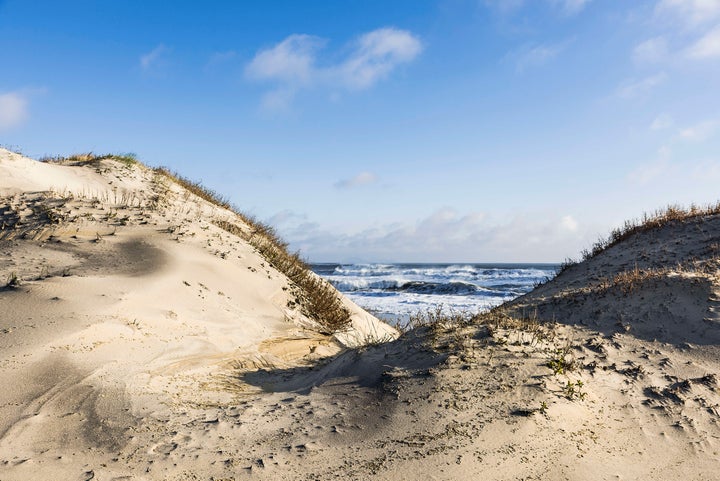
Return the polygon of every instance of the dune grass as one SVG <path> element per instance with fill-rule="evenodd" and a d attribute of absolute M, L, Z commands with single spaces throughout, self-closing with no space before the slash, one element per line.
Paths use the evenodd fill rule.
<path fill-rule="evenodd" d="M 298 253 L 293 253 L 288 250 L 288 244 L 282 240 L 273 228 L 242 212 L 233 205 L 228 198 L 205 186 L 199 182 L 193 181 L 165 167 L 154 168 L 155 173 L 169 179 L 205 201 L 231 211 L 239 217 L 249 229 L 244 229 L 234 223 L 224 220 L 215 219 L 213 223 L 224 230 L 247 241 L 274 267 L 291 280 L 298 289 L 303 313 L 318 323 L 324 333 L 332 333 L 344 330 L 350 325 L 350 314 L 333 286 L 312 272 L 307 264 Z"/>
<path fill-rule="evenodd" d="M 312 272 L 307 264 L 298 253 L 293 253 L 288 250 L 288 244 L 282 240 L 273 228 L 240 211 L 227 197 L 207 187 L 200 182 L 191 180 L 166 167 L 147 167 L 138 160 L 136 155 L 131 153 L 98 155 L 90 152 L 68 156 L 44 157 L 39 161 L 64 165 L 98 167 L 101 161 L 108 160 L 118 162 L 129 168 L 138 165 L 151 170 L 158 179 L 168 180 L 208 203 L 227 210 L 238 216 L 241 222 L 246 228 L 225 220 L 214 219 L 213 224 L 245 240 L 257 250 L 270 264 L 287 277 L 294 284 L 300 307 L 305 315 L 317 322 L 321 331 L 327 334 L 342 331 L 350 325 L 350 313 L 343 303 L 338 293 L 332 285 Z M 168 193 L 166 188 L 157 197 L 153 205 L 158 208 L 161 198 Z"/>
<path fill-rule="evenodd" d="M 706 216 L 720 214 L 720 202 L 703 206 L 693 204 L 686 208 L 678 205 L 671 205 L 663 209 L 659 209 L 650 213 L 645 213 L 639 218 L 625 221 L 623 225 L 612 230 L 608 236 L 598 240 L 588 249 L 581 250 L 580 261 L 568 258 L 559 267 L 558 274 L 583 261 L 591 259 L 607 249 L 616 245 L 637 234 L 661 228 L 673 223 L 684 222 Z"/>
<path fill-rule="evenodd" d="M 341 331 L 347 328 L 350 322 L 348 309 L 344 306 L 336 290 L 329 283 L 312 272 L 307 264 L 298 253 L 292 253 L 288 251 L 286 243 L 280 239 L 271 227 L 250 219 L 243 219 L 246 224 L 250 226 L 250 230 L 245 230 L 230 222 L 221 220 L 215 220 L 214 224 L 223 229 L 248 241 L 271 265 L 284 274 L 298 287 L 301 300 L 301 306 L 303 313 L 318 323 L 324 333 L 331 333 Z"/>
<path fill-rule="evenodd" d="M 103 160 L 112 160 L 121 163 L 127 167 L 131 167 L 135 165 L 139 164 L 136 154 L 132 153 L 112 154 L 95 154 L 91 152 L 81 153 L 68 156 L 52 156 L 40 158 L 39 161 L 46 163 L 56 163 L 64 165 L 72 165 L 76 166 L 89 165 L 97 165 Z"/>

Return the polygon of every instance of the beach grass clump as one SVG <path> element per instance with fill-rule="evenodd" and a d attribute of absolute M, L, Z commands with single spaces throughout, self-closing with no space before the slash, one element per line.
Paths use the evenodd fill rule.
<path fill-rule="evenodd" d="M 97 166 L 102 160 L 112 160 L 120 163 L 129 168 L 135 165 L 139 164 L 136 154 L 132 153 L 110 154 L 102 154 L 100 155 L 90 152 L 74 154 L 69 156 L 51 156 L 40 158 L 39 161 L 46 163 L 55 163 L 63 165 L 81 166 L 90 165 Z"/>
<path fill-rule="evenodd" d="M 280 239 L 273 228 L 254 219 L 243 216 L 244 221 L 249 227 L 249 231 L 227 221 L 219 220 L 214 221 L 215 225 L 246 240 L 274 267 L 287 276 L 299 290 L 300 302 L 303 313 L 318 323 L 321 328 L 322 332 L 329 334 L 346 329 L 350 322 L 350 313 L 343 303 L 334 287 L 330 283 L 313 273 L 307 264 L 298 253 L 289 252 L 286 243 Z"/>
<path fill-rule="evenodd" d="M 639 286 L 647 280 L 661 277 L 669 273 L 669 269 L 639 269 L 637 265 L 632 269 L 620 272 L 613 277 L 612 284 L 619 287 L 623 293 L 628 294 L 634 291 Z"/>
<path fill-rule="evenodd" d="M 427 327 L 435 330 L 440 329 L 450 329 L 470 325 L 473 321 L 475 315 L 466 311 L 451 309 L 446 309 L 440 304 L 433 307 L 410 314 L 406 322 L 398 327 L 403 333 L 413 329 Z"/>
<path fill-rule="evenodd" d="M 5 287 L 8 288 L 15 288 L 21 285 L 21 281 L 19 277 L 16 272 L 11 272 L 8 277 L 6 281 Z"/>
<path fill-rule="evenodd" d="M 155 173 L 165 177 L 178 184 L 202 199 L 221 208 L 227 209 L 238 215 L 247 228 L 243 228 L 236 224 L 225 220 L 215 219 L 213 223 L 224 230 L 245 240 L 251 245 L 276 269 L 287 277 L 299 290 L 300 304 L 304 314 L 318 323 L 324 333 L 332 333 L 341 331 L 347 328 L 350 322 L 350 314 L 333 286 L 313 273 L 306 262 L 298 254 L 288 251 L 288 245 L 271 226 L 241 212 L 231 204 L 227 198 L 208 188 L 201 183 L 186 178 L 164 167 L 154 168 Z"/>
<path fill-rule="evenodd" d="M 298 254 L 288 251 L 288 246 L 271 226 L 241 212 L 224 196 L 198 182 L 189 179 L 163 166 L 153 169 L 156 174 L 171 180 L 207 202 L 230 211 L 237 215 L 248 228 L 244 229 L 230 221 L 215 219 L 213 223 L 224 230 L 247 241 L 274 267 L 290 279 L 299 290 L 300 304 L 304 314 L 318 323 L 324 333 L 334 333 L 346 329 L 350 323 L 350 313 L 343 303 L 334 287 L 326 281 L 313 273 L 307 264 Z"/>
<path fill-rule="evenodd" d="M 242 215 L 230 202 L 228 198 L 207 187 L 200 182 L 189 179 L 165 167 L 160 166 L 153 169 L 155 173 L 168 179 L 183 187 L 188 191 L 206 201 L 219 207 L 231 210 L 237 214 Z"/>
<path fill-rule="evenodd" d="M 677 205 L 671 205 L 663 209 L 659 209 L 653 212 L 643 214 L 640 218 L 625 221 L 621 227 L 613 229 L 607 237 L 602 237 L 589 248 L 581 251 L 580 261 L 568 258 L 560 266 L 557 273 L 559 274 L 582 261 L 591 259 L 607 249 L 637 234 L 657 229 L 673 223 L 684 222 L 706 216 L 720 214 L 720 200 L 716 203 L 700 206 L 692 204 L 688 208 Z"/>

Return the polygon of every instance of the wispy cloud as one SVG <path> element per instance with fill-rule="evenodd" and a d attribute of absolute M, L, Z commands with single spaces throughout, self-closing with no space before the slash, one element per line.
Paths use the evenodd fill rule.
<path fill-rule="evenodd" d="M 570 16 L 578 13 L 584 9 L 592 0 L 547 0 L 547 3 L 559 9 L 562 14 Z M 488 7 L 492 8 L 504 14 L 509 14 L 519 10 L 527 4 L 532 3 L 524 0 L 484 0 L 484 4 Z"/>
<path fill-rule="evenodd" d="M 509 58 L 514 61 L 516 70 L 519 74 L 531 68 L 541 66 L 549 62 L 560 54 L 566 47 L 567 43 L 562 44 L 546 45 L 535 45 L 527 46 L 509 54 Z"/>
<path fill-rule="evenodd" d="M 263 105 L 269 108 L 285 108 L 299 90 L 321 86 L 334 89 L 355 90 L 368 89 L 387 76 L 400 65 L 414 60 L 422 50 L 422 45 L 418 37 L 407 31 L 393 28 L 381 28 L 360 36 L 351 46 L 349 55 L 339 61 L 321 66 L 318 65 L 318 55 L 328 42 L 323 39 L 308 35 L 291 35 L 276 45 L 259 51 L 245 69 L 246 78 L 253 80 L 272 83 L 276 86 L 264 96 Z"/>
<path fill-rule="evenodd" d="M 672 157 L 672 152 L 669 147 L 664 146 L 657 150 L 657 156 L 652 160 L 638 166 L 628 173 L 627 179 L 633 184 L 642 185 L 646 185 L 655 180 L 662 177 L 671 169 L 672 165 L 670 162 Z"/>
<path fill-rule="evenodd" d="M 720 58 L 720 26 L 718 26 L 703 35 L 703 36 L 688 48 L 687 54 L 690 58 L 697 59 L 701 59 Z M 720 4 L 720 0 L 716 3 Z"/>
<path fill-rule="evenodd" d="M 7 92 L 0 94 L 0 131 L 7 130 L 18 126 L 22 124 L 29 118 L 28 103 L 27 96 L 20 92 Z"/>
<path fill-rule="evenodd" d="M 663 113 L 654 118 L 650 126 L 650 130 L 664 130 L 669 128 L 673 126 L 674 122 L 673 118 L 667 113 Z"/>
<path fill-rule="evenodd" d="M 339 181 L 334 184 L 336 188 L 343 189 L 347 189 L 351 188 L 370 184 L 375 183 L 379 180 L 376 174 L 369 172 L 362 172 L 349 179 L 344 179 Z"/>
<path fill-rule="evenodd" d="M 681 130 L 679 133 L 680 137 L 684 140 L 698 142 L 706 140 L 711 137 L 714 136 L 720 127 L 720 123 L 716 120 L 707 120 Z"/>
<path fill-rule="evenodd" d="M 714 0 L 659 0 L 655 8 L 656 14 L 661 17 L 673 22 L 679 21 L 687 26 L 692 27 L 709 23 L 720 17 L 720 1 Z"/>
<path fill-rule="evenodd" d="M 409 32 L 392 28 L 383 28 L 368 33 L 361 36 L 356 43 L 354 52 L 344 62 L 338 66 L 337 70 L 343 83 L 350 88 L 359 89 L 369 88 L 378 81 L 388 76 L 397 66 L 411 61 L 421 53 L 422 47 L 420 40 Z"/>
<path fill-rule="evenodd" d="M 142 69 L 146 71 L 150 70 L 155 67 L 159 65 L 162 59 L 170 50 L 162 43 L 149 52 L 140 56 L 139 62 Z"/>
<path fill-rule="evenodd" d="M 663 72 L 650 76 L 638 80 L 636 79 L 625 81 L 617 90 L 617 95 L 623 98 L 630 99 L 644 96 L 650 93 L 655 88 L 661 84 L 667 79 L 667 75 Z"/>
<path fill-rule="evenodd" d="M 488 7 L 499 11 L 502 13 L 509 13 L 519 9 L 525 4 L 525 0 L 484 0 L 484 4 Z"/>
<path fill-rule="evenodd" d="M 562 11 L 567 15 L 574 15 L 578 13 L 584 9 L 592 0 L 553 0 L 553 3 L 559 5 Z"/>
<path fill-rule="evenodd" d="M 215 52 L 210 56 L 206 64 L 205 68 L 212 68 L 225 63 L 229 62 L 237 57 L 237 52 L 230 50 L 232 51 Z"/>
<path fill-rule="evenodd" d="M 317 74 L 315 64 L 317 52 L 326 42 L 322 39 L 313 36 L 296 34 L 288 37 L 274 46 L 260 51 L 246 67 L 246 74 L 250 79 L 278 81 L 285 83 L 302 84 L 311 82 Z"/>
<path fill-rule="evenodd" d="M 636 46 L 633 51 L 633 59 L 638 63 L 657 63 L 665 59 L 668 54 L 668 46 L 667 41 L 663 36 L 658 36 L 644 41 Z"/>

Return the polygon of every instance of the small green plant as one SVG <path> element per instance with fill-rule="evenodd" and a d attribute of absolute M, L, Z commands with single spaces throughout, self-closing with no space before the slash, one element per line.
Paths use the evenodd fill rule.
<path fill-rule="evenodd" d="M 548 408 L 546 401 L 542 401 L 538 410 L 541 414 L 546 415 Z"/>
<path fill-rule="evenodd" d="M 16 273 L 15 272 L 11 272 L 8 277 L 6 283 L 6 287 L 10 288 L 14 288 L 19 286 L 21 283 L 20 279 Z"/>
<path fill-rule="evenodd" d="M 568 380 L 566 384 L 563 389 L 563 393 L 566 398 L 570 400 L 579 399 L 577 400 L 582 400 L 586 397 L 586 393 L 582 391 L 584 384 L 581 380 L 574 381 L 574 383 Z"/>
<path fill-rule="evenodd" d="M 570 354 L 571 345 L 567 343 L 566 347 L 555 349 L 552 353 L 546 364 L 546 366 L 552 370 L 554 375 L 566 374 L 567 372 L 575 369 L 575 361 Z"/>

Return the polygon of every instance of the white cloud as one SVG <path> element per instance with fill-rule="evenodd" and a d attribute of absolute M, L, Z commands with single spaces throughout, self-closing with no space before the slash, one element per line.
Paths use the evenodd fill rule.
<path fill-rule="evenodd" d="M 307 83 L 314 79 L 317 74 L 314 64 L 317 50 L 323 46 L 324 41 L 316 37 L 308 35 L 292 35 L 273 47 L 260 51 L 246 67 L 246 74 L 249 78 L 259 80 L 276 80 L 289 83 Z"/>
<path fill-rule="evenodd" d="M 349 179 L 340 180 L 334 184 L 336 188 L 344 189 L 371 184 L 378 181 L 378 177 L 374 173 L 368 172 L 362 172 Z"/>
<path fill-rule="evenodd" d="M 517 72 L 523 72 L 529 68 L 541 66 L 556 57 L 565 47 L 564 43 L 563 45 L 539 45 L 526 47 L 510 55 L 510 58 L 514 59 Z"/>
<path fill-rule="evenodd" d="M 514 11 L 520 8 L 525 4 L 524 0 L 485 0 L 484 2 L 486 6 L 497 9 L 501 12 L 506 13 Z"/>
<path fill-rule="evenodd" d="M 309 222 L 305 216 L 291 215 L 285 212 L 273 217 L 279 230 L 294 248 L 298 248 L 313 261 L 396 262 L 403 261 L 418 262 L 519 261 L 558 261 L 566 257 L 574 255 L 594 239 L 595 233 L 580 225 L 573 216 L 534 215 L 509 217 L 504 219 L 492 219 L 482 212 L 462 213 L 451 207 L 444 207 L 416 220 L 374 225 L 356 232 L 344 232 L 336 227 L 332 230 L 324 229 L 317 223 Z"/>
<path fill-rule="evenodd" d="M 687 54 L 690 58 L 697 59 L 720 58 L 720 25 L 708 32 L 687 49 Z"/>
<path fill-rule="evenodd" d="M 148 53 L 141 55 L 140 60 L 140 65 L 143 70 L 149 70 L 157 65 L 161 60 L 164 55 L 169 52 L 169 49 L 162 44 L 160 44 Z"/>
<path fill-rule="evenodd" d="M 422 50 L 422 45 L 418 38 L 406 31 L 390 28 L 382 28 L 361 36 L 353 53 L 345 62 L 338 67 L 344 84 L 352 88 L 361 89 L 370 87 L 379 80 L 385 77 L 398 65 L 412 61 Z"/>
<path fill-rule="evenodd" d="M 659 37 L 651 38 L 637 45 L 633 51 L 633 57 L 636 62 L 641 63 L 656 63 L 661 61 L 668 56 L 668 47 L 666 39 L 661 36 Z"/>
<path fill-rule="evenodd" d="M 548 0 L 548 3 L 558 8 L 566 15 L 573 15 L 578 13 L 584 9 L 592 0 Z M 484 4 L 489 7 L 497 10 L 502 13 L 512 13 L 522 8 L 527 3 L 532 3 L 524 0 L 485 0 Z"/>
<path fill-rule="evenodd" d="M 698 142 L 706 140 L 714 135 L 720 125 L 719 121 L 713 120 L 707 120 L 681 130 L 679 134 L 681 138 L 685 140 Z"/>
<path fill-rule="evenodd" d="M 237 53 L 234 51 L 226 51 L 222 52 L 216 52 L 211 55 L 210 56 L 206 65 L 206 68 L 209 68 L 223 64 L 232 60 L 237 57 Z"/>
<path fill-rule="evenodd" d="M 561 228 L 570 232 L 577 232 L 579 225 L 578 223 L 572 216 L 568 215 L 561 218 L 560 223 Z"/>
<path fill-rule="evenodd" d="M 261 106 L 264 111 L 269 112 L 279 112 L 288 110 L 295 96 L 297 89 L 294 87 L 289 86 L 287 87 L 283 87 L 271 90 L 263 94 L 261 101 Z"/>
<path fill-rule="evenodd" d="M 650 127 L 651 130 L 663 130 L 672 127 L 674 124 L 674 120 L 670 115 L 666 113 L 662 113 L 655 118 L 651 124 Z"/>
<path fill-rule="evenodd" d="M 587 4 L 589 4 L 591 0 L 554 0 L 554 3 L 558 3 L 565 14 L 572 15 L 576 14 L 583 10 Z"/>
<path fill-rule="evenodd" d="M 25 95 L 18 92 L 7 92 L 0 95 L 0 131 L 7 130 L 20 125 L 26 121 L 29 117 L 28 106 L 28 101 Z"/>
<path fill-rule="evenodd" d="M 661 73 L 638 80 L 629 80 L 619 87 L 617 91 L 617 95 L 623 98 L 628 98 L 626 99 L 641 97 L 648 94 L 656 87 L 661 84 L 666 80 L 667 76 L 663 71 Z"/>
<path fill-rule="evenodd" d="M 263 103 L 266 108 L 278 107 L 286 108 L 300 89 L 323 86 L 335 89 L 356 90 L 369 88 L 386 77 L 401 64 L 408 63 L 415 59 L 423 49 L 419 39 L 408 31 L 392 28 L 381 28 L 360 36 L 354 43 L 348 55 L 343 59 L 328 65 L 318 66 L 318 54 L 326 42 L 322 39 L 308 35 L 292 35 L 274 46 L 259 51 L 245 69 L 246 77 L 252 80 L 270 82 L 276 85 L 274 90 L 265 95 Z"/>
<path fill-rule="evenodd" d="M 673 153 L 669 146 L 663 146 L 658 149 L 655 159 L 638 166 L 629 173 L 627 178 L 631 183 L 639 185 L 646 185 L 653 181 L 664 178 L 675 166 L 671 163 Z"/>
<path fill-rule="evenodd" d="M 680 21 L 690 26 L 695 26 L 713 21 L 716 18 L 720 17 L 720 1 L 716 0 L 660 0 L 656 5 L 656 13 L 663 17 L 667 17 L 672 21 Z"/>

